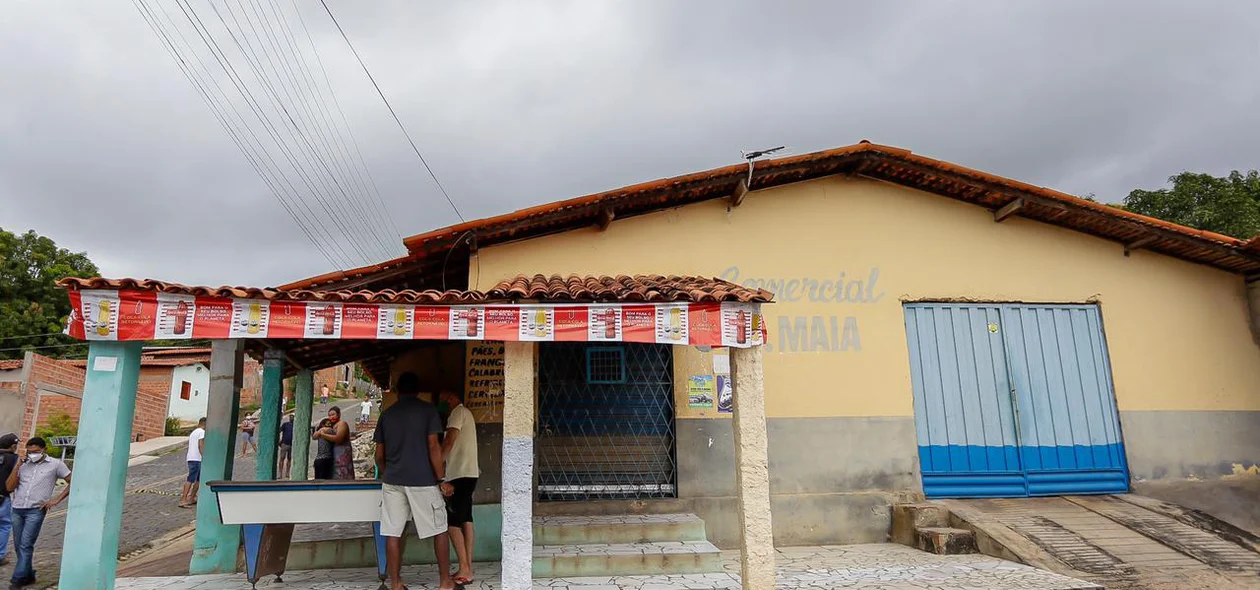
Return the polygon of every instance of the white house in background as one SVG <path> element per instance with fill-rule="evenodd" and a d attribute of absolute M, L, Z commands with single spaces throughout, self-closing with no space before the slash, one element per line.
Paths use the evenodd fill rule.
<path fill-rule="evenodd" d="M 194 422 L 206 415 L 209 386 L 209 373 L 208 364 L 197 363 L 188 365 L 174 367 L 171 376 L 168 417 L 178 418 L 186 422 Z"/>

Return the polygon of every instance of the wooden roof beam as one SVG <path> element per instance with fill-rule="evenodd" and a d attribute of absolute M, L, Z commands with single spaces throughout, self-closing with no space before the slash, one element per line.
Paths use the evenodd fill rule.
<path fill-rule="evenodd" d="M 1159 235 L 1153 234 L 1146 234 L 1130 242 L 1125 244 L 1124 256 L 1129 257 L 1132 251 L 1145 247 L 1161 239 Z"/>
<path fill-rule="evenodd" d="M 730 205 L 732 208 L 737 207 L 741 204 L 749 190 L 748 182 L 746 178 L 741 177 L 738 182 L 730 198 Z"/>
<path fill-rule="evenodd" d="M 1011 216 L 1015 214 L 1023 208 L 1025 204 L 1025 200 L 1022 198 L 1016 198 L 1016 199 L 998 209 L 998 210 L 994 212 L 994 221 L 999 223 Z"/>
<path fill-rule="evenodd" d="M 615 212 L 613 208 L 609 207 L 600 210 L 597 224 L 599 231 L 606 231 L 615 218 Z"/>

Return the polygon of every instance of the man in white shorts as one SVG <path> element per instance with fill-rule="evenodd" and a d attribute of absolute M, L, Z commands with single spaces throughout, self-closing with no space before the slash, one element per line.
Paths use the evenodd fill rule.
<path fill-rule="evenodd" d="M 445 481 L 445 468 L 439 436 L 443 429 L 439 414 L 434 406 L 418 399 L 420 380 L 413 372 L 400 375 L 396 387 L 398 400 L 380 415 L 374 435 L 376 465 L 382 481 L 382 512 L 380 526 L 382 536 L 386 537 L 386 571 L 391 590 L 406 589 L 401 579 L 401 539 L 407 522 L 413 519 L 419 539 L 433 538 L 440 578 L 439 590 L 454 590 L 450 568 L 450 553 L 445 496 L 451 495 L 453 488 Z"/>

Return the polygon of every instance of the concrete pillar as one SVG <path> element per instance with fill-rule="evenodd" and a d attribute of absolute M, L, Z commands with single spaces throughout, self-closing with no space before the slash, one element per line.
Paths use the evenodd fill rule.
<path fill-rule="evenodd" d="M 79 422 L 78 439 L 65 529 L 59 588 L 114 589 L 129 450 L 143 342 L 92 342 L 90 346 Z"/>
<path fill-rule="evenodd" d="M 283 380 L 284 358 L 283 351 L 269 348 L 264 354 L 260 419 L 256 429 L 257 435 L 256 480 L 275 480 L 279 440 L 280 406 L 283 390 Z"/>
<path fill-rule="evenodd" d="M 242 379 L 244 343 L 240 340 L 220 340 L 212 342 L 206 433 L 197 507 L 194 549 L 189 568 L 191 574 L 235 572 L 240 541 L 240 526 L 222 525 L 216 497 L 205 483 L 212 481 L 232 479 L 234 451 L 239 415 L 239 399 Z"/>
<path fill-rule="evenodd" d="M 773 590 L 775 581 L 775 556 L 772 533 L 768 464 L 768 442 L 764 399 L 762 347 L 730 349 L 734 402 L 733 421 L 739 514 L 742 588 L 750 590 Z"/>
<path fill-rule="evenodd" d="M 532 588 L 532 569 L 533 553 L 532 520 L 535 401 L 535 344 L 530 342 L 506 342 L 505 348 L 502 462 L 502 523 L 501 536 L 502 558 L 501 589 L 506 590 L 528 590 Z"/>
<path fill-rule="evenodd" d="M 314 391 L 313 384 L 314 372 L 309 370 L 299 370 L 295 376 L 295 413 L 293 421 L 293 438 L 291 480 L 308 480 L 309 449 L 311 441 L 309 428 L 312 422 L 313 400 Z"/>

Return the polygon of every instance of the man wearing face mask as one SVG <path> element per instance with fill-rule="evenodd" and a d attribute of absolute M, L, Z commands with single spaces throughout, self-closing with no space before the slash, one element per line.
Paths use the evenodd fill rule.
<path fill-rule="evenodd" d="M 15 552 L 17 561 L 10 583 L 12 588 L 19 588 L 35 583 L 36 573 L 33 568 L 33 550 L 48 510 L 63 502 L 70 492 L 71 472 L 64 463 L 46 454 L 46 442 L 40 436 L 27 440 L 26 454 L 7 478 L 6 487 L 10 492 L 13 509 L 13 532 Z M 68 484 L 55 499 L 51 499 L 58 479 L 64 479 Z"/>

